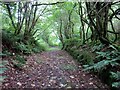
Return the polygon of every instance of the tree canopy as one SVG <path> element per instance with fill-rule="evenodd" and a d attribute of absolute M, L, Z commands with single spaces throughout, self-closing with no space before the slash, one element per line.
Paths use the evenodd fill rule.
<path fill-rule="evenodd" d="M 82 64 L 84 68 L 85 66 L 85 70 L 91 71 L 98 75 L 101 79 L 106 80 L 104 77 L 108 77 L 110 78 L 106 78 L 110 81 L 106 82 L 109 86 L 114 87 L 119 87 L 120 85 L 119 79 L 120 67 L 119 69 L 120 61 L 120 56 L 119 58 L 120 52 L 120 2 L 118 1 L 105 2 L 104 0 L 100 2 L 94 1 L 96 2 L 82 2 L 75 0 L 77 1 L 68 1 L 44 2 L 36 1 L 38 0 L 32 1 L 8 1 L 4 0 L 6 1 L 0 1 L 0 5 L 1 11 L 0 16 L 0 20 L 2 24 L 0 27 L 3 27 L 1 28 L 2 38 L 2 46 L 3 50 L 1 56 L 4 56 L 4 54 L 11 55 L 14 53 L 20 58 L 23 58 L 18 55 L 28 55 L 37 52 L 41 52 L 47 50 L 52 50 L 49 48 L 54 47 L 56 47 L 60 49 L 65 50 L 68 52 Z M 118 75 L 118 79 L 114 78 L 115 74 L 117 78 L 117 74 Z M 105 72 L 106 69 L 109 72 Z M 22 62 L 22 64 L 25 63 L 26 62 Z M 21 62 L 20 60 L 19 63 Z"/>

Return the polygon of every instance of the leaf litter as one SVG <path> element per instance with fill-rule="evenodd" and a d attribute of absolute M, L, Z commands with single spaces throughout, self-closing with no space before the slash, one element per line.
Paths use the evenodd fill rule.
<path fill-rule="evenodd" d="M 7 77 L 4 81 L 2 85 L 2 88 L 64 88 L 68 89 L 75 88 L 98 88 L 98 90 L 100 90 L 104 88 L 108 88 L 108 86 L 104 84 L 100 81 L 98 77 L 95 76 L 90 74 L 90 73 L 83 71 L 82 67 L 65 51 L 61 50 L 56 50 L 58 51 L 52 51 L 44 52 L 36 54 L 31 54 L 33 55 L 26 56 L 27 61 L 26 64 L 23 68 L 24 69 L 20 71 L 11 67 L 8 68 L 3 75 L 7 76 Z"/>

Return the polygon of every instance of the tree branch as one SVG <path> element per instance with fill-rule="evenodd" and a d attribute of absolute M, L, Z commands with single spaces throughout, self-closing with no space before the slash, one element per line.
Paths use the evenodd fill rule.
<path fill-rule="evenodd" d="M 16 31 L 16 27 L 14 22 L 12 16 L 9 4 L 4 4 L 8 7 L 7 8 L 9 15 L 9 17 L 11 20 L 13 26 Z"/>
<path fill-rule="evenodd" d="M 120 34 L 120 32 L 116 32 L 108 31 L 107 32 L 115 34 Z"/>
<path fill-rule="evenodd" d="M 110 4 L 112 5 L 116 5 L 114 4 L 120 3 L 120 1 L 116 1 L 116 2 Z"/>
<path fill-rule="evenodd" d="M 65 2 L 57 2 L 53 3 L 47 3 L 35 4 L 31 6 L 35 6 L 46 5 L 54 5 L 63 3 Z"/>
<path fill-rule="evenodd" d="M 17 34 L 19 34 L 21 29 L 23 25 L 23 23 L 25 19 L 25 15 L 27 11 L 27 5 L 26 7 L 27 3 L 25 3 L 24 8 L 23 17 L 20 23 L 19 30 L 18 28 Z M 22 11 L 22 10 L 21 9 L 21 11 Z"/>
<path fill-rule="evenodd" d="M 112 21 L 110 21 L 113 32 L 115 33 L 115 30 L 113 25 Z M 117 35 L 115 34 L 115 38 L 114 43 L 117 39 Z M 107 32 L 108 32 L 108 31 L 107 30 Z M 110 31 L 109 30 L 109 32 L 110 32 Z"/>

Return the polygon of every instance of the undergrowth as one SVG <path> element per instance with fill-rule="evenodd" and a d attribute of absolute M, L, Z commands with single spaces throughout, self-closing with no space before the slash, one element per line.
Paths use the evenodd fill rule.
<path fill-rule="evenodd" d="M 16 69 L 23 70 L 23 67 L 26 63 L 26 58 L 25 60 L 24 55 L 29 55 L 33 53 L 39 53 L 45 50 L 45 48 L 42 44 L 38 43 L 39 42 L 35 40 L 34 37 L 30 36 L 28 40 L 24 39 L 24 35 L 20 34 L 17 35 L 13 33 L 13 32 L 9 30 L 4 30 L 3 28 L 2 33 L 2 52 L 0 54 L 1 58 L 3 59 L 1 63 L 0 64 L 0 65 L 5 68 L 3 68 L 0 70 L 0 74 L 4 73 L 6 67 L 5 66 L 2 62 L 4 62 L 6 60 L 8 61 L 11 67 Z M 1 83 L 4 79 L 1 79 L 1 76 L 0 79 Z M 2 77 L 4 78 L 3 75 Z M 10 60 L 7 60 L 8 59 Z"/>
<path fill-rule="evenodd" d="M 111 87 L 114 88 L 118 89 L 119 87 L 120 89 L 120 49 L 115 47 L 116 46 L 110 45 L 106 47 L 104 47 L 98 50 L 99 46 L 98 47 L 95 51 L 97 55 L 95 58 L 95 64 L 91 65 L 87 65 L 85 68 L 85 70 L 95 72 L 93 73 L 97 74 L 100 78 L 101 79 Z"/>
<path fill-rule="evenodd" d="M 66 48 L 65 50 L 69 52 L 73 57 L 74 58 L 83 66 L 85 71 L 88 71 L 93 73 L 97 75 L 98 75 L 98 76 L 103 82 L 108 84 L 111 88 L 112 89 L 119 89 L 120 87 L 120 47 L 116 45 L 111 45 L 107 46 L 102 44 L 98 44 L 93 46 L 92 44 L 92 46 L 85 44 L 87 45 L 80 46 L 78 49 L 76 45 L 79 45 L 77 44 L 71 44 L 73 45 L 70 44 L 69 43 L 65 45 L 69 45 L 68 44 L 70 45 L 67 47 Z"/>
<path fill-rule="evenodd" d="M 7 61 L 5 60 L 2 61 L 2 60 L 0 62 L 0 74 L 2 74 L 8 69 L 4 66 L 7 64 Z M 0 83 L 2 83 L 3 82 L 6 77 L 7 79 L 7 77 L 2 75 L 1 77 L 0 75 Z M 3 54 L 1 51 L 0 54 L 0 59 L 3 59 L 2 58 L 2 56 L 6 56 L 6 54 Z"/>
<path fill-rule="evenodd" d="M 45 47 L 40 44 L 36 41 L 35 40 L 32 36 L 27 40 L 24 40 L 23 36 L 21 35 L 16 35 L 9 31 L 10 32 L 3 30 L 2 31 L 2 44 L 3 48 L 2 46 L 4 52 L 6 50 L 11 51 L 16 53 L 29 54 L 36 52 L 40 52 L 45 50 Z"/>

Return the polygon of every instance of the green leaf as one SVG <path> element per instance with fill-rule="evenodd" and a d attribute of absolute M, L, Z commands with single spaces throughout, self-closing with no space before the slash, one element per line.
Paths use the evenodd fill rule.
<path fill-rule="evenodd" d="M 118 71 L 117 73 L 113 72 L 109 72 L 111 73 L 111 78 L 113 78 L 117 80 L 120 80 L 120 72 Z"/>
<path fill-rule="evenodd" d="M 108 60 L 105 60 L 101 61 L 94 65 L 94 69 L 96 69 L 98 71 L 105 68 L 109 63 L 109 61 Z"/>
<path fill-rule="evenodd" d="M 105 57 L 107 53 L 105 52 L 95 52 L 98 54 L 103 57 Z"/>
<path fill-rule="evenodd" d="M 84 69 L 85 68 L 89 67 L 89 65 L 83 65 Z"/>
<path fill-rule="evenodd" d="M 1 63 L 0 62 L 0 67 L 4 67 L 5 66 Z"/>
<path fill-rule="evenodd" d="M 118 82 L 116 82 L 112 83 L 112 87 L 116 87 L 116 88 L 120 87 L 120 81 Z"/>
<path fill-rule="evenodd" d="M 0 64 L 6 65 L 8 62 L 9 61 L 3 60 L 2 61 Z"/>
<path fill-rule="evenodd" d="M 112 45 L 108 46 L 110 47 L 117 51 L 117 48 Z"/>
<path fill-rule="evenodd" d="M 0 56 L 6 56 L 8 55 L 1 53 L 3 52 L 0 52 Z"/>
<path fill-rule="evenodd" d="M 4 73 L 5 70 L 7 70 L 7 68 L 0 68 L 0 74 Z"/>
<path fill-rule="evenodd" d="M 94 69 L 94 70 L 99 72 L 100 71 L 106 68 L 107 64 L 108 66 L 110 62 L 109 60 L 104 60 L 102 61 L 101 61 L 91 66 L 86 68 L 85 70 L 90 70 Z"/>
<path fill-rule="evenodd" d="M 88 66 L 90 67 L 86 67 L 84 70 L 84 71 L 88 71 L 94 69 L 94 66 Z"/>
<path fill-rule="evenodd" d="M 5 78 L 8 78 L 5 76 L 0 76 L 0 82 L 3 82 Z"/>

